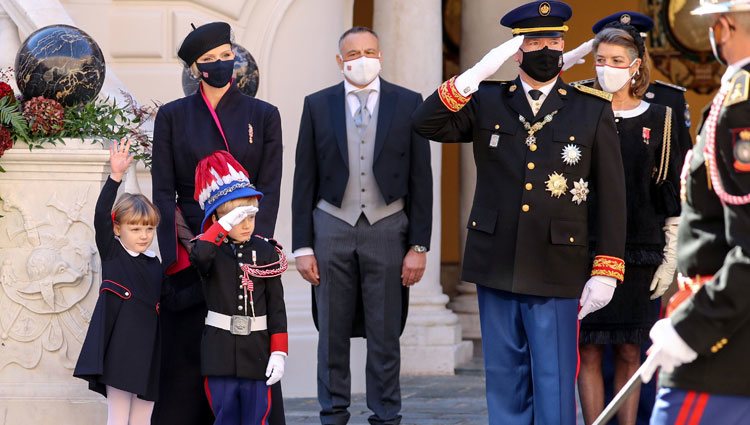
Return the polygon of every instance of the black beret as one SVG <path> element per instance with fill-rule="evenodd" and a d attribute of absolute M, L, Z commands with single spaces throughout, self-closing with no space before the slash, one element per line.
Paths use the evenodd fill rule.
<path fill-rule="evenodd" d="M 180 58 L 189 66 L 193 64 L 200 56 L 212 49 L 224 44 L 231 44 L 231 28 L 229 24 L 225 22 L 212 22 L 196 28 L 185 37 L 177 53 Z"/>

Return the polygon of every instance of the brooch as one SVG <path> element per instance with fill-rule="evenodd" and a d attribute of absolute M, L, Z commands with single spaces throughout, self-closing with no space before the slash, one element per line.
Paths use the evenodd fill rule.
<path fill-rule="evenodd" d="M 651 129 L 646 127 L 643 127 L 642 129 L 642 133 L 643 143 L 645 143 L 647 146 L 650 142 L 650 133 Z"/>
<path fill-rule="evenodd" d="M 547 177 L 549 178 L 546 182 L 546 191 L 551 192 L 551 196 L 558 198 L 566 193 L 568 188 L 567 183 L 567 179 L 563 175 L 556 172 L 554 172 Z"/>
<path fill-rule="evenodd" d="M 567 144 L 563 149 L 561 155 L 564 163 L 568 165 L 576 165 L 580 161 L 581 157 L 581 151 L 576 145 L 572 144 Z"/>
<path fill-rule="evenodd" d="M 250 144 L 254 143 L 253 142 L 254 131 L 253 128 L 252 124 L 248 124 L 248 139 Z"/>
<path fill-rule="evenodd" d="M 587 196 L 589 193 L 588 183 L 581 178 L 573 183 L 575 187 L 571 191 L 572 196 L 572 201 L 579 205 L 587 200 Z"/>

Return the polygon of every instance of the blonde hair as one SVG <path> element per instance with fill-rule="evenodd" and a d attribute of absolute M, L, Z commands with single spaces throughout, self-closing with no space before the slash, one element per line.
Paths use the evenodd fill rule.
<path fill-rule="evenodd" d="M 157 226 L 160 221 L 160 214 L 157 207 L 147 198 L 141 194 L 135 194 L 125 193 L 117 201 L 112 210 L 112 218 L 114 223 L 119 224 L 143 225 L 152 226 Z"/>
<path fill-rule="evenodd" d="M 629 85 L 629 94 L 634 97 L 640 99 L 646 92 L 650 83 L 650 58 L 646 50 L 642 39 L 637 40 L 629 32 L 619 28 L 610 27 L 602 29 L 596 36 L 593 45 L 594 53 L 598 50 L 599 45 L 603 43 L 613 45 L 624 47 L 631 62 L 637 58 L 641 58 L 641 63 L 635 76 L 634 77 L 635 83 Z M 595 79 L 594 88 L 602 90 L 598 80 Z M 641 48 L 643 52 L 642 56 L 638 55 Z M 638 43 L 641 43 L 640 49 Z"/>
<path fill-rule="evenodd" d="M 216 210 L 217 215 L 220 217 L 224 215 L 235 208 L 241 206 L 251 206 L 258 207 L 259 203 L 257 197 L 253 196 L 254 197 L 245 197 L 233 199 L 226 202 L 218 206 Z"/>

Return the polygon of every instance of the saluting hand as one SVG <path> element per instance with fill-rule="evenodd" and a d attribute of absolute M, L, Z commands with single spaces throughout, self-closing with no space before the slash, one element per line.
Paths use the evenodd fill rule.
<path fill-rule="evenodd" d="M 120 182 L 124 174 L 127 170 L 133 159 L 133 155 L 129 153 L 131 144 L 129 140 L 122 138 L 119 143 L 114 140 L 110 145 L 110 159 L 109 159 L 111 171 L 110 177 L 116 182 Z"/>
<path fill-rule="evenodd" d="M 419 253 L 409 249 L 403 260 L 401 277 L 402 279 L 402 285 L 408 287 L 412 286 L 422 279 L 426 266 L 426 253 Z"/>
<path fill-rule="evenodd" d="M 583 63 L 586 61 L 582 58 L 587 55 L 592 51 L 594 39 L 590 39 L 572 50 L 563 54 L 563 64 L 562 71 L 565 71 L 577 64 Z"/>
<path fill-rule="evenodd" d="M 512 56 L 519 50 L 524 40 L 524 35 L 514 37 L 491 50 L 478 62 L 474 66 L 463 73 L 455 80 L 455 86 L 463 96 L 467 96 L 474 92 L 478 89 L 479 83 L 490 77 Z"/>

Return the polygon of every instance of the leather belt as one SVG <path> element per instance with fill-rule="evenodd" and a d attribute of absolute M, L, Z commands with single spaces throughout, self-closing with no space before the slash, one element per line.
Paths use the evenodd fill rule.
<path fill-rule="evenodd" d="M 691 297 L 706 283 L 714 279 L 714 275 L 704 276 L 686 277 L 678 273 L 677 280 L 679 289 L 670 299 L 667 306 L 666 313 L 667 317 L 671 316 L 675 309 Z"/>
<path fill-rule="evenodd" d="M 251 334 L 252 332 L 266 330 L 267 328 L 267 315 L 255 317 L 240 315 L 226 315 L 209 310 L 205 320 L 206 325 L 228 331 L 232 334 L 246 336 Z"/>

